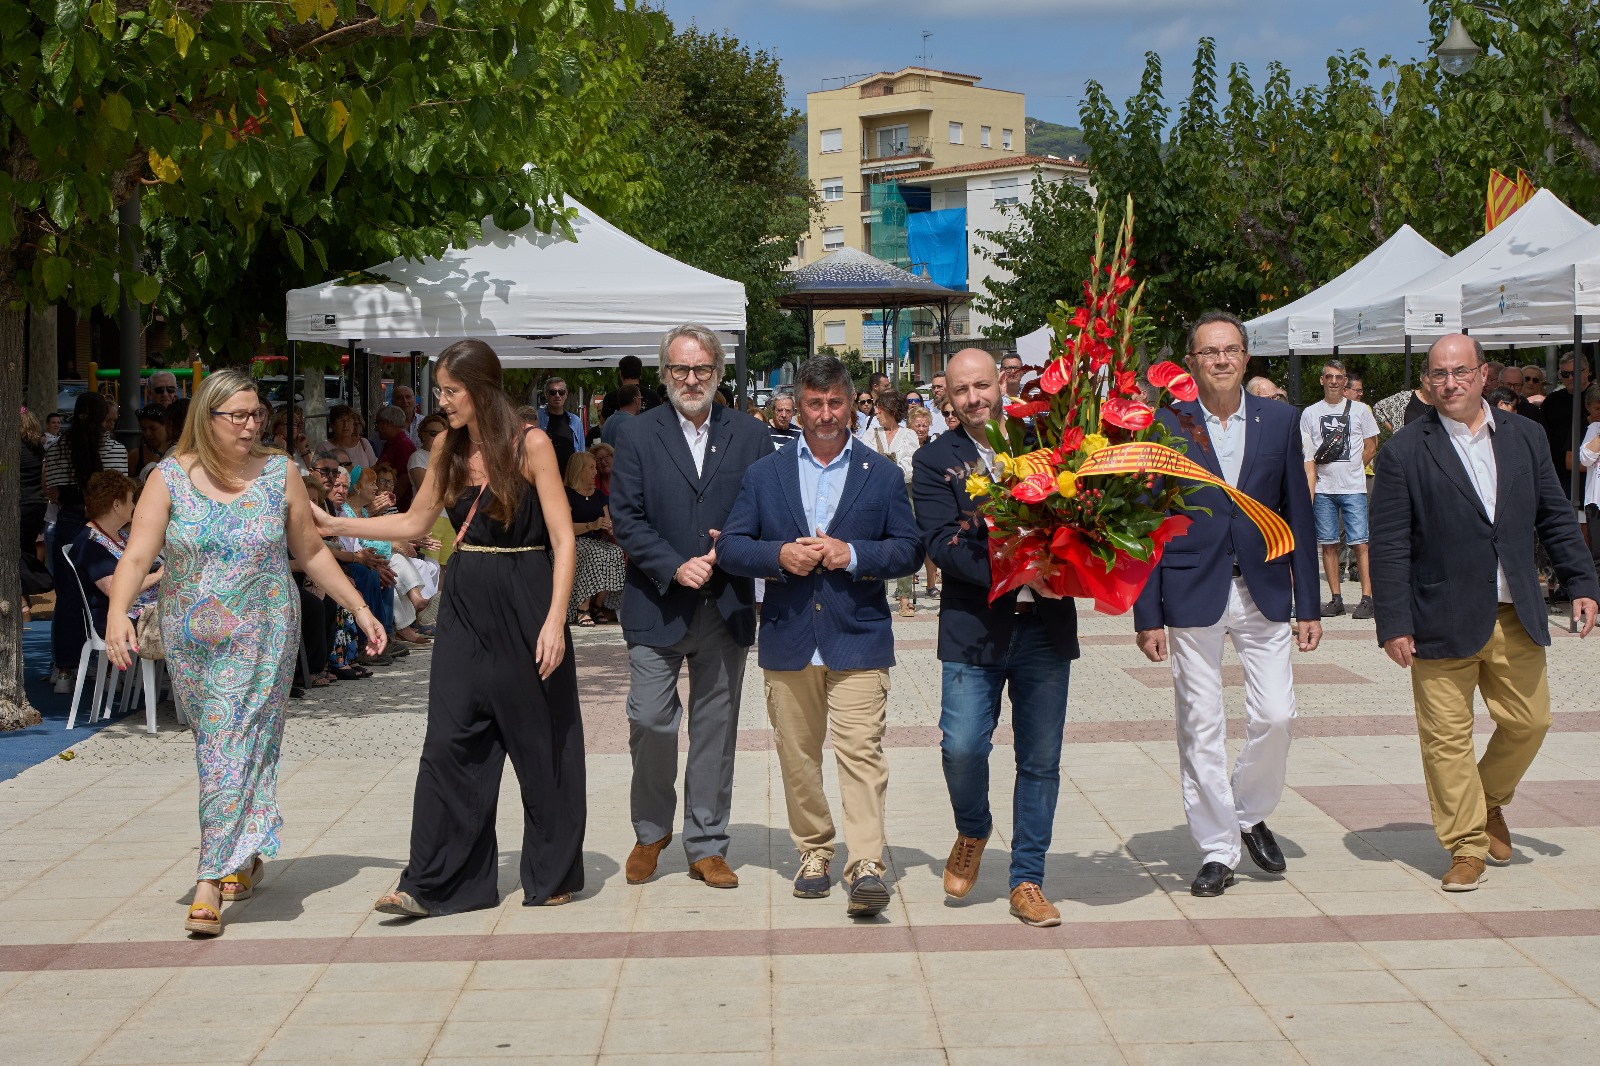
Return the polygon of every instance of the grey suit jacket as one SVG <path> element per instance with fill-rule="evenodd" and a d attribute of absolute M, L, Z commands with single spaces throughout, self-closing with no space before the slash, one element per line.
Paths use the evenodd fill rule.
<path fill-rule="evenodd" d="M 628 557 L 620 620 L 627 641 L 651 647 L 668 647 L 682 640 L 702 600 L 714 600 L 734 640 L 745 648 L 754 643 L 756 631 L 753 580 L 716 569 L 704 589 L 691 589 L 674 582 L 676 571 L 687 559 L 707 553 L 714 546 L 711 531 L 723 529 L 749 466 L 773 450 L 768 430 L 763 422 L 716 404 L 710 409 L 710 431 L 701 472 L 697 472 L 675 408 L 666 403 L 626 421 L 619 436 L 613 466 L 610 501 L 614 536 Z"/>
<path fill-rule="evenodd" d="M 1553 465 L 1541 427 L 1516 414 L 1492 410 L 1497 484 L 1494 521 L 1489 517 L 1437 411 L 1432 409 L 1396 433 L 1378 453 L 1371 501 L 1370 554 L 1377 636 L 1380 643 L 1399 636 L 1412 635 L 1419 659 L 1467 658 L 1479 652 L 1490 639 L 1498 610 L 1497 567 L 1503 566 L 1518 618 L 1536 644 L 1550 645 L 1547 612 L 1534 563 L 1535 533 L 1575 598 L 1600 596 L 1594 565 Z"/>

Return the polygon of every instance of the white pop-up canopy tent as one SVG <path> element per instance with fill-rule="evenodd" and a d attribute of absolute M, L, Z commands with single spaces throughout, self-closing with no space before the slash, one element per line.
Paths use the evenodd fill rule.
<path fill-rule="evenodd" d="M 1462 288 L 1462 327 L 1482 341 L 1543 344 L 1574 340 L 1581 318 L 1600 316 L 1600 225 L 1570 241 L 1528 261 L 1511 276 L 1465 284 Z"/>
<path fill-rule="evenodd" d="M 1251 356 L 1323 355 L 1332 353 L 1334 346 L 1334 308 L 1359 303 L 1388 294 L 1446 261 L 1448 256 L 1406 224 L 1383 244 L 1340 275 L 1309 294 L 1245 324 Z M 1340 350 L 1360 352 L 1393 350 L 1387 346 L 1373 346 L 1364 343 Z"/>
<path fill-rule="evenodd" d="M 1051 328 L 1048 324 L 1030 333 L 1016 338 L 1016 350 L 1026 363 L 1042 362 L 1048 358 L 1050 342 L 1052 338 Z"/>
<path fill-rule="evenodd" d="M 532 223 L 509 233 L 484 220 L 481 240 L 426 260 L 396 259 L 366 271 L 387 281 L 349 284 L 336 280 L 287 293 L 287 337 L 292 341 L 315 341 L 379 350 L 403 350 L 433 355 L 457 340 L 478 337 L 495 348 L 505 366 L 614 364 L 623 354 L 635 354 L 653 363 L 661 334 L 686 321 L 702 322 L 733 346 L 741 366 L 746 297 L 743 285 L 684 264 L 632 238 L 570 198 L 565 203 L 577 213 L 571 224 L 575 240 L 539 231 Z"/>
<path fill-rule="evenodd" d="M 1462 329 L 1462 286 L 1472 282 L 1509 276 L 1537 256 L 1574 238 L 1593 227 L 1547 190 L 1540 190 L 1507 220 L 1463 250 L 1426 273 L 1380 296 L 1337 306 L 1334 313 L 1334 342 L 1340 349 L 1381 350 L 1411 349 L 1414 340 L 1431 340 Z"/>

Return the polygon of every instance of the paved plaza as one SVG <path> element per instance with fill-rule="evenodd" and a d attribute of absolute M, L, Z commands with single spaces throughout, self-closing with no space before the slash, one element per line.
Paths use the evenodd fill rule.
<path fill-rule="evenodd" d="M 223 938 L 191 941 L 181 929 L 198 855 L 193 744 L 167 707 L 154 737 L 135 714 L 0 783 L 0 1063 L 418 1062 L 951 1063 L 1589 1063 L 1600 1061 L 1600 707 L 1594 645 L 1558 631 L 1549 664 L 1556 724 L 1508 815 L 1518 856 L 1477 892 L 1445 895 L 1437 883 L 1448 862 L 1429 828 L 1407 676 L 1381 655 L 1369 623 L 1333 618 L 1322 649 L 1296 658 L 1299 712 L 1286 796 L 1270 822 L 1291 863 L 1285 876 L 1260 875 L 1246 860 L 1237 886 L 1215 900 L 1187 894 L 1200 861 L 1182 821 L 1169 673 L 1136 653 L 1129 620 L 1083 613 L 1084 656 L 1074 669 L 1062 792 L 1044 890 L 1064 913 L 1059 929 L 1028 929 L 1007 914 L 1011 749 L 1003 727 L 993 758 L 996 828 L 977 888 L 965 902 L 946 901 L 939 876 L 954 833 L 937 750 L 939 674 L 933 613 L 895 621 L 899 652 L 890 701 L 888 824 L 894 903 L 879 921 L 850 924 L 841 889 L 825 900 L 795 900 L 788 885 L 796 870 L 759 672 L 750 658 L 737 766 L 730 861 L 743 883 L 729 892 L 692 882 L 676 841 L 651 884 L 628 887 L 620 869 L 629 849 L 625 650 L 616 628 L 577 632 L 589 755 L 587 885 L 572 906 L 523 909 L 515 882 L 521 815 L 508 771 L 499 814 L 504 902 L 497 909 L 410 923 L 371 912 L 371 901 L 394 885 L 407 852 L 412 784 L 423 730 L 429 653 L 418 651 L 371 682 L 343 683 L 291 704 L 282 767 L 283 848 L 253 899 L 226 907 Z M 1231 726 L 1238 727 L 1242 696 L 1236 665 L 1230 673 Z"/>

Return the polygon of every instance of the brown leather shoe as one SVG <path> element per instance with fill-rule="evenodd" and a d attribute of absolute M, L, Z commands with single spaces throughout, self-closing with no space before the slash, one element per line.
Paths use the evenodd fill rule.
<path fill-rule="evenodd" d="M 1060 925 L 1060 914 L 1057 908 L 1048 902 L 1039 885 L 1029 882 L 1023 882 L 1010 892 L 1010 913 L 1026 924 L 1037 927 L 1051 927 Z"/>
<path fill-rule="evenodd" d="M 970 893 L 979 875 L 982 854 L 988 838 L 974 838 L 958 834 L 947 861 L 943 877 L 944 892 L 949 896 L 958 899 L 963 898 Z"/>
<path fill-rule="evenodd" d="M 731 870 L 722 856 L 713 855 L 692 863 L 687 874 L 693 879 L 704 882 L 708 887 L 730 889 L 738 887 L 739 881 L 738 876 Z"/>
<path fill-rule="evenodd" d="M 1455 855 L 1449 870 L 1442 879 L 1441 886 L 1444 891 L 1459 892 L 1476 890 L 1486 879 L 1485 864 L 1482 859 L 1464 855 Z"/>
<path fill-rule="evenodd" d="M 1509 829 L 1505 820 L 1502 806 L 1492 806 L 1487 809 L 1486 831 L 1489 838 L 1488 861 L 1498 865 L 1505 865 L 1510 862 L 1513 852 Z"/>
<path fill-rule="evenodd" d="M 631 885 L 643 884 L 653 876 L 656 870 L 660 853 L 673 840 L 670 832 L 665 836 L 652 844 L 635 844 L 625 863 L 625 874 L 626 882 Z"/>

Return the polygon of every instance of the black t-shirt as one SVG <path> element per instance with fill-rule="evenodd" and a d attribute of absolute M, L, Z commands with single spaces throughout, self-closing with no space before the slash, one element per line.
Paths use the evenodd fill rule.
<path fill-rule="evenodd" d="M 597 487 L 591 495 L 585 497 L 569 486 L 566 490 L 574 525 L 592 522 L 601 518 L 609 502 L 609 496 Z M 604 539 L 604 530 L 594 529 L 579 535 L 594 539 Z"/>
<path fill-rule="evenodd" d="M 36 500 L 42 500 L 44 449 L 42 445 L 24 440 L 21 444 L 21 450 L 19 466 L 20 478 L 20 499 L 25 506 Z"/>
<path fill-rule="evenodd" d="M 571 421 L 566 413 L 547 417 L 545 430 L 551 441 L 555 454 L 558 472 L 564 475 L 570 458 L 577 450 Z"/>
<path fill-rule="evenodd" d="M 1571 473 L 1567 466 L 1567 457 L 1572 449 L 1573 394 L 1565 388 L 1560 388 L 1547 395 L 1539 408 L 1539 421 L 1543 424 L 1549 445 L 1552 461 L 1558 478 L 1564 486 L 1569 488 Z M 1588 424 L 1587 412 L 1583 410 L 1580 414 L 1580 428 L 1586 428 Z M 1575 502 L 1580 501 L 1584 481 L 1580 478 L 1578 484 L 1579 496 L 1574 497 Z"/>
<path fill-rule="evenodd" d="M 620 391 L 620 388 L 608 391 L 602 401 L 601 412 L 602 423 L 618 410 L 618 395 Z M 655 391 L 644 386 L 640 383 L 633 383 L 639 385 L 642 402 L 639 413 L 641 414 L 659 405 L 659 399 Z"/>
<path fill-rule="evenodd" d="M 1432 407 L 1420 399 L 1414 390 L 1409 399 L 1403 415 L 1403 424 L 1407 425 L 1425 414 Z"/>

